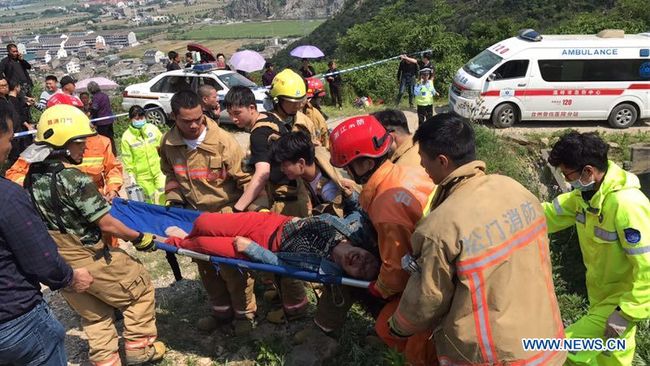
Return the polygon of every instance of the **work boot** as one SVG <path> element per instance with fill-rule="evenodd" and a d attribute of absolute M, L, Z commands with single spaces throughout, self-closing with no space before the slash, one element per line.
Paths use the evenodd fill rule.
<path fill-rule="evenodd" d="M 164 343 L 159 341 L 154 341 L 151 345 L 141 348 L 128 349 L 128 345 L 125 351 L 126 357 L 126 365 L 139 365 L 150 362 L 154 362 L 162 360 L 166 351 L 166 347 Z"/>
<path fill-rule="evenodd" d="M 317 339 L 321 337 L 328 337 L 333 338 L 335 332 L 331 331 L 325 331 L 313 321 L 303 329 L 299 331 L 293 336 L 292 343 L 296 345 L 304 343 L 311 339 Z"/>
<path fill-rule="evenodd" d="M 276 324 L 283 324 L 287 322 L 292 320 L 296 320 L 304 317 L 307 315 L 308 305 L 307 301 L 303 306 L 289 310 L 282 308 L 272 310 L 267 313 L 266 319 L 270 322 Z"/>
<path fill-rule="evenodd" d="M 228 324 L 232 322 L 232 316 L 225 316 L 221 317 L 214 314 L 210 314 L 210 315 L 202 317 L 197 321 L 197 329 L 202 332 L 208 333 L 212 332 L 221 326 Z"/>
<path fill-rule="evenodd" d="M 234 332 L 235 336 L 244 336 L 249 334 L 255 326 L 255 322 L 254 319 L 242 318 L 238 318 L 234 320 L 233 324 Z"/>

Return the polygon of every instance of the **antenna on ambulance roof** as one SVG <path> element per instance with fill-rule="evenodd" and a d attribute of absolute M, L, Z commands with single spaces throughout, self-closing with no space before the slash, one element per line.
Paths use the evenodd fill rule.
<path fill-rule="evenodd" d="M 538 32 L 533 29 L 523 29 L 519 31 L 518 36 L 520 38 L 524 40 L 535 42 L 538 42 L 542 40 L 542 35 Z"/>

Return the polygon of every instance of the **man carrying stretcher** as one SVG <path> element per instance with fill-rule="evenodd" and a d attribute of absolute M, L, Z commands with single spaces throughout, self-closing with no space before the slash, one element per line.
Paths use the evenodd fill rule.
<path fill-rule="evenodd" d="M 185 234 L 180 228 L 168 227 L 166 243 L 177 247 L 211 255 L 234 258 L 249 258 L 255 261 L 277 265 L 287 264 L 313 270 L 323 265 L 322 260 L 330 260 L 342 268 L 344 272 L 353 277 L 365 280 L 373 280 L 378 276 L 379 263 L 376 257 L 369 251 L 360 247 L 364 242 L 359 239 L 353 243 L 344 233 L 351 236 L 348 229 L 356 225 L 351 221 L 334 221 L 342 219 L 327 214 L 308 218 L 296 218 L 273 213 L 248 212 L 231 214 L 209 213 L 201 214 L 195 221 L 191 232 L 183 238 Z"/>

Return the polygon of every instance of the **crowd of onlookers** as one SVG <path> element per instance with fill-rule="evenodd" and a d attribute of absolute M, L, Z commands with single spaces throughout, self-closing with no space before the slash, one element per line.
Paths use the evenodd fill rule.
<path fill-rule="evenodd" d="M 114 142 L 113 124 L 115 120 L 109 96 L 103 92 L 98 84 L 92 81 L 87 84 L 86 89 L 77 95 L 76 80 L 70 75 L 63 76 L 60 80 L 55 75 L 46 75 L 44 82 L 44 90 L 37 99 L 33 94 L 34 83 L 30 75 L 31 65 L 25 60 L 15 44 L 9 43 L 7 47 L 8 56 L 0 61 L 0 112 L 9 113 L 12 117 L 14 133 L 23 132 L 34 128 L 36 122 L 32 116 L 32 108 L 43 112 L 49 106 L 60 104 L 70 104 L 81 108 L 88 117 L 95 120 L 93 124 L 98 133 L 107 137 Z M 16 161 L 21 152 L 34 141 L 31 137 L 22 137 L 13 140 L 8 163 L 10 164 Z M 113 152 L 115 153 L 115 145 L 113 142 Z"/>

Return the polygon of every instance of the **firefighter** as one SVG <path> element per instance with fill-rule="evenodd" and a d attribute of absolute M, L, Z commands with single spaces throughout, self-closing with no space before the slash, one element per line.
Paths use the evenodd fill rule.
<path fill-rule="evenodd" d="M 566 337 L 571 338 L 621 338 L 626 340 L 626 350 L 606 352 L 587 350 L 568 354 L 568 365 L 632 365 L 635 351 L 635 334 L 638 323 L 650 317 L 650 225 L 650 204 L 647 197 L 641 192 L 639 180 L 634 174 L 625 171 L 608 159 L 608 145 L 595 133 L 580 133 L 573 131 L 560 138 L 551 151 L 548 160 L 551 165 L 558 168 L 574 189 L 570 192 L 559 195 L 553 202 L 543 203 L 550 233 L 575 226 L 586 269 L 586 284 L 589 301 L 588 313 L 566 329 Z"/>
<path fill-rule="evenodd" d="M 320 108 L 320 98 L 326 95 L 323 82 L 318 78 L 313 77 L 306 79 L 307 95 L 302 111 L 314 124 L 316 134 L 316 138 L 319 142 L 320 145 L 329 150 L 329 131 L 326 120 L 327 119 Z"/>
<path fill-rule="evenodd" d="M 435 327 L 430 348 L 434 343 L 440 365 L 502 365 L 529 364 L 562 365 L 566 357 L 566 352 L 545 351 L 535 352 L 522 348 L 522 338 L 561 338 L 565 335 L 553 286 L 546 224 L 541 204 L 535 196 L 511 178 L 498 175 L 485 175 L 485 163 L 475 160 L 474 130 L 469 122 L 451 114 L 439 114 L 420 126 L 413 139 L 419 146 L 422 164 L 437 187 L 431 213 L 419 222 L 410 242 L 411 253 L 403 258 L 402 264 L 411 274 L 396 311 L 386 323 L 376 325 L 390 329 L 390 337 L 399 340 Z M 438 364 L 434 358 L 426 364 Z"/>
<path fill-rule="evenodd" d="M 165 352 L 165 344 L 156 340 L 154 288 L 149 275 L 142 264 L 118 247 L 107 246 L 101 239 L 103 232 L 130 242 L 140 251 L 155 250 L 154 236 L 132 230 L 110 215 L 110 205 L 99 193 L 96 186 L 88 176 L 76 169 L 65 166 L 81 164 L 87 138 L 96 134 L 85 114 L 77 108 L 66 105 L 58 105 L 49 108 L 43 113 L 39 122 L 34 146 L 40 153 L 38 158 L 33 159 L 24 183 L 58 247 L 59 253 L 72 268 L 86 267 L 93 275 L 94 281 L 87 293 L 61 292 L 69 305 L 81 316 L 83 328 L 88 338 L 90 352 L 89 359 L 93 365 L 111 366 L 122 364 L 118 350 L 118 335 L 115 327 L 114 308 L 120 309 L 124 317 L 124 329 L 121 336 L 125 339 L 126 364 L 135 365 L 162 359 Z"/>
<path fill-rule="evenodd" d="M 163 136 L 160 148 L 161 170 L 166 177 L 165 194 L 168 205 L 193 209 L 201 211 L 226 213 L 233 212 L 233 206 L 240 198 L 244 188 L 251 180 L 251 175 L 242 171 L 243 151 L 233 136 L 219 127 L 217 123 L 203 114 L 199 97 L 195 92 L 187 90 L 176 93 L 171 100 L 172 113 L 175 120 L 175 126 Z M 199 319 L 198 328 L 202 331 L 212 331 L 222 322 L 230 323 L 234 319 L 233 325 L 237 334 L 249 333 L 253 326 L 255 312 L 257 308 L 253 290 L 254 281 L 248 272 L 241 272 L 232 266 L 222 265 L 218 274 L 210 262 L 197 261 L 198 270 L 212 307 L 211 315 Z"/>
<path fill-rule="evenodd" d="M 271 143 L 290 131 L 305 131 L 314 142 L 318 141 L 312 121 L 299 111 L 306 97 L 305 81 L 297 74 L 289 69 L 285 69 L 275 76 L 269 93 L 273 100 L 274 108 L 271 112 L 261 113 L 257 111 L 254 94 L 246 87 L 233 87 L 225 97 L 224 104 L 236 125 L 250 131 L 250 157 L 248 163 L 249 168 L 253 173 L 252 181 L 234 207 L 236 211 L 243 211 L 261 191 L 267 191 L 271 206 L 271 211 L 289 216 L 304 217 L 309 216 L 309 198 L 307 190 L 301 180 L 290 180 L 282 172 L 279 165 L 271 160 Z M 280 292 L 283 309 L 267 313 L 267 320 L 278 323 L 304 316 L 307 310 L 308 302 L 303 283 L 294 279 L 282 277 L 280 281 Z M 277 296 L 277 291 L 270 290 L 265 293 L 265 299 L 272 300 Z M 266 275 L 263 281 L 270 286 L 274 281 Z"/>
<path fill-rule="evenodd" d="M 392 135 L 393 139 L 392 154 L 389 160 L 399 166 L 408 166 L 421 168 L 421 161 L 418 149 L 418 145 L 413 143 L 412 135 L 410 132 L 407 119 L 405 115 L 402 111 L 394 109 L 388 109 L 372 113 L 373 116 L 378 119 L 387 131 Z"/>
<path fill-rule="evenodd" d="M 393 139 L 389 132 L 371 115 L 353 117 L 344 121 L 331 132 L 331 163 L 336 167 L 345 168 L 354 181 L 363 186 L 359 199 L 360 206 L 367 214 L 377 234 L 377 248 L 382 263 L 378 278 L 371 283 L 369 290 L 374 309 L 370 309 L 378 323 L 387 319 L 394 309 L 393 299 L 400 296 L 410 275 L 401 266 L 402 257 L 409 254 L 409 240 L 417 222 L 421 217 L 428 195 L 434 190 L 434 185 L 422 169 L 398 166 L 389 161 Z M 342 306 L 337 306 L 333 291 L 327 288 L 320 300 L 315 319 L 315 324 L 326 333 L 342 326 L 347 312 L 352 304 L 349 294 Z M 431 331 L 425 332 L 412 342 L 417 351 L 406 353 L 408 361 L 414 364 L 421 364 L 420 359 L 426 356 L 424 351 L 426 340 L 430 335 Z M 405 352 L 406 342 L 393 342 L 381 328 L 377 328 L 378 334 L 388 345 Z"/>
<path fill-rule="evenodd" d="M 138 184 L 143 189 L 148 203 L 164 204 L 165 200 L 164 193 L 165 177 L 160 168 L 160 158 L 158 151 L 162 137 L 160 130 L 153 124 L 147 123 L 145 111 L 141 106 L 132 106 L 129 111 L 129 118 L 131 122 L 128 128 L 123 134 L 121 140 L 121 157 L 127 172 L 133 182 Z"/>
<path fill-rule="evenodd" d="M 99 191 L 109 202 L 116 197 L 123 184 L 123 176 L 122 165 L 112 152 L 111 143 L 109 139 L 100 135 L 94 135 L 86 138 L 86 148 L 83 154 L 83 160 L 81 164 L 70 166 L 80 170 L 89 176 L 96 186 Z M 21 156 L 6 173 L 6 178 L 11 180 L 18 184 L 23 185 L 24 180 L 30 166 L 29 159 Z"/>

